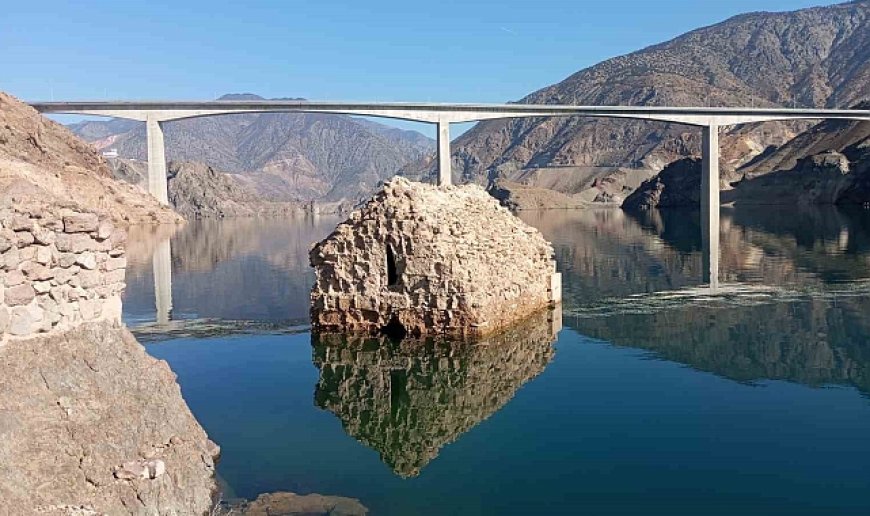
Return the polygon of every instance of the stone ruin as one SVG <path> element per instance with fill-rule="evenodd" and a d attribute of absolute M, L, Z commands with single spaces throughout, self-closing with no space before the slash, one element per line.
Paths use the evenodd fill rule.
<path fill-rule="evenodd" d="M 465 337 L 484 336 L 561 302 L 561 276 L 556 270 L 552 247 L 537 230 L 524 223 L 476 185 L 439 187 L 394 177 L 374 198 L 357 210 L 330 235 L 312 248 L 309 256 L 317 278 L 311 294 L 312 329 L 317 332 L 382 332 L 397 336 L 438 334 Z"/>
<path fill-rule="evenodd" d="M 451 339 L 440 336 L 395 341 L 385 336 L 368 336 L 356 334 L 321 334 L 312 336 L 313 360 L 320 373 L 315 393 L 315 404 L 335 414 L 349 435 L 377 451 L 383 461 L 399 476 L 405 478 L 417 476 L 424 467 L 437 457 L 442 447 L 454 441 L 507 404 L 521 387 L 544 370 L 554 356 L 553 343 L 561 327 L 561 311 L 543 310 L 501 332 L 474 342 Z"/>
<path fill-rule="evenodd" d="M 126 260 L 123 247 L 127 234 L 107 220 L 102 220 L 95 214 L 64 208 L 42 208 L 29 210 L 15 208 L 0 210 L 0 305 L 0 345 L 15 338 L 24 338 L 72 328 L 82 322 L 104 320 L 121 321 L 121 293 L 124 288 Z"/>

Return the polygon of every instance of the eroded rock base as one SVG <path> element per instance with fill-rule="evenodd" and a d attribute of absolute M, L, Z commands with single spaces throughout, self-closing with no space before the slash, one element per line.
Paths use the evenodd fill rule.
<path fill-rule="evenodd" d="M 212 507 L 212 495 L 215 488 L 213 454 L 218 453 L 185 404 L 175 377 L 166 362 L 152 358 L 125 328 L 106 322 L 86 323 L 66 332 L 11 342 L 0 348 L 0 468 L 0 514 L 176 514 L 191 515 L 206 514 Z M 145 471 L 135 470 L 137 464 L 145 464 Z"/>

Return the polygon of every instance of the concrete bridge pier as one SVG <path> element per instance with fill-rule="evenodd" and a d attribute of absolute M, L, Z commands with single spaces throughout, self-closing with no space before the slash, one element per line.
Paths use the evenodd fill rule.
<path fill-rule="evenodd" d="M 443 186 L 452 184 L 451 159 L 449 125 L 449 121 L 443 120 L 437 121 L 437 152 L 438 168 L 437 185 Z"/>
<path fill-rule="evenodd" d="M 701 185 L 701 222 L 703 249 L 703 281 L 709 284 L 711 290 L 716 291 L 719 286 L 720 232 L 720 202 L 718 125 L 707 125 L 702 127 L 702 162 Z"/>
<path fill-rule="evenodd" d="M 168 194 L 168 186 L 167 171 L 163 130 L 163 122 L 149 115 L 146 120 L 146 128 L 148 159 L 148 187 L 149 193 L 155 197 L 162 205 L 169 205 Z"/>

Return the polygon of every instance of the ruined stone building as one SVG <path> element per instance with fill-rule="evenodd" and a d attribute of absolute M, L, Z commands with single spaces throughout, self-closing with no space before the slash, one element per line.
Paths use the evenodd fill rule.
<path fill-rule="evenodd" d="M 329 236 L 311 249 L 310 260 L 317 278 L 312 293 L 312 321 L 315 331 L 359 331 L 417 335 L 440 334 L 459 336 L 481 336 L 507 326 L 561 301 L 561 277 L 556 271 L 552 247 L 537 230 L 525 224 L 476 185 L 439 187 L 395 178 Z"/>

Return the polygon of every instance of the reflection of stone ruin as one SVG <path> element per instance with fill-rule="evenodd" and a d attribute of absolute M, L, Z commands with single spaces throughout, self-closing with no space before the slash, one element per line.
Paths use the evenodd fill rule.
<path fill-rule="evenodd" d="M 506 331 L 477 342 L 452 342 L 441 338 L 392 340 L 385 338 L 327 334 L 313 337 L 314 361 L 321 374 L 315 393 L 315 404 L 336 414 L 349 435 L 378 451 L 383 461 L 402 477 L 417 476 L 422 468 L 438 455 L 440 449 L 503 407 L 522 385 L 542 372 L 554 355 L 552 344 L 561 325 L 561 312 L 545 311 Z"/>
<path fill-rule="evenodd" d="M 437 187 L 398 178 L 387 183 L 382 191 L 337 228 L 335 232 L 313 248 L 309 256 L 317 278 L 311 295 L 313 327 L 318 331 L 391 331 L 413 334 L 486 335 L 524 318 L 531 313 L 561 301 L 561 276 L 556 273 L 552 247 L 537 230 L 527 225 L 500 205 L 478 186 Z"/>

